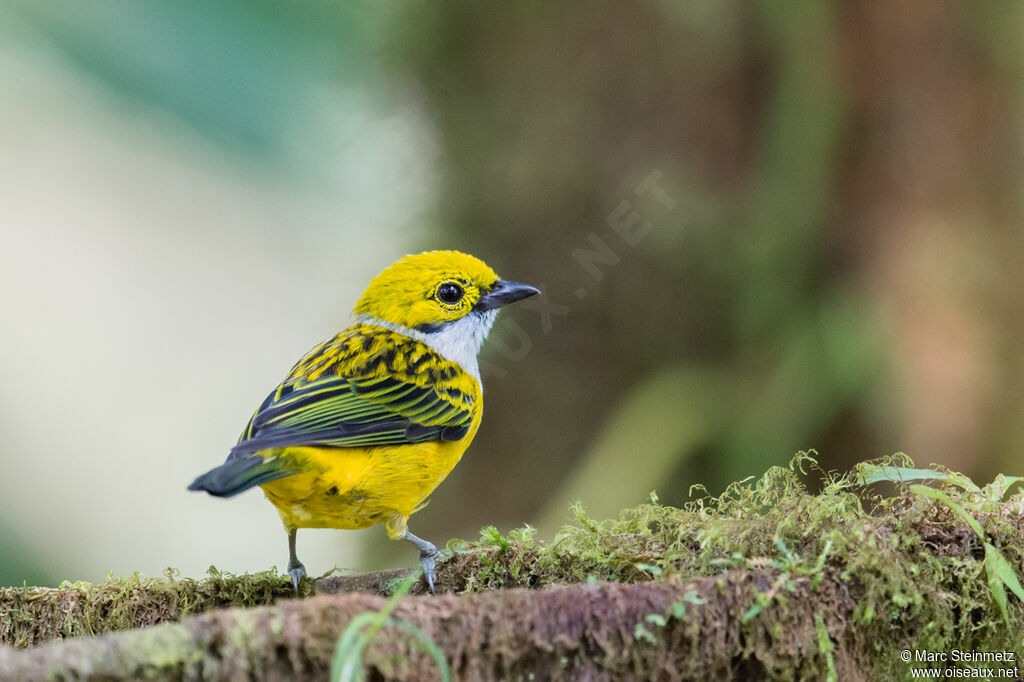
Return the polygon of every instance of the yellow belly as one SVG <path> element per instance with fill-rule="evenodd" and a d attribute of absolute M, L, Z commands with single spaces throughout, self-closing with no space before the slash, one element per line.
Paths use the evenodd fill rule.
<path fill-rule="evenodd" d="M 362 529 L 381 522 L 386 523 L 389 536 L 396 539 L 405 535 L 407 518 L 419 507 L 456 465 L 474 437 L 480 418 L 479 412 L 465 437 L 457 442 L 434 441 L 425 443 L 359 448 L 290 447 L 275 451 L 273 455 L 287 459 L 303 472 L 261 485 L 267 497 L 277 508 L 287 530 L 313 528 Z"/>

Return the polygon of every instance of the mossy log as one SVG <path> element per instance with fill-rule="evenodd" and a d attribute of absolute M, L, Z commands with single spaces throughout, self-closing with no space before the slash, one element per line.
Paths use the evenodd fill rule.
<path fill-rule="evenodd" d="M 176 579 L 171 572 L 164 579 L 122 578 L 109 577 L 103 584 L 67 583 L 58 588 L 0 588 L 0 644 L 21 648 L 33 646 L 55 639 L 65 639 L 150 626 L 221 608 L 261 606 L 296 597 L 289 578 L 272 570 L 254 574 L 234 575 L 220 572 L 211 567 L 206 579 Z M 394 584 L 410 574 L 409 570 L 398 569 L 371 573 L 325 577 L 302 582 L 302 595 L 359 592 L 381 595 L 388 595 Z M 423 591 L 423 587 L 418 585 L 413 588 L 414 593 Z M 440 576 L 451 572 L 442 568 Z"/>
<path fill-rule="evenodd" d="M 1024 567 L 1024 493 L 1009 494 L 1013 480 L 1001 477 L 983 489 L 952 472 L 911 470 L 903 460 L 886 462 L 842 478 L 822 471 L 822 492 L 811 495 L 799 470 L 814 463 L 798 458 L 789 469 L 773 468 L 759 480 L 733 485 L 716 499 L 705 495 L 679 509 L 653 502 L 623 511 L 618 520 L 594 521 L 577 508 L 578 525 L 565 528 L 550 545 L 537 541 L 529 527 L 504 535 L 485 528 L 478 543 L 449 542 L 448 558 L 438 565 L 438 595 L 425 595 L 419 582 L 408 597 L 388 600 L 405 571 L 325 578 L 305 583 L 303 599 L 294 599 L 287 578 L 272 571 L 243 577 L 211 572 L 207 579 L 112 579 L 100 585 L 67 584 L 58 589 L 16 588 L 0 590 L 0 640 L 27 650 L 0 646 L 0 679 L 323 679 L 340 633 L 355 619 L 393 605 L 392 626 L 381 629 L 359 659 L 367 670 L 387 678 L 424 680 L 439 676 L 433 654 L 443 656 L 456 679 L 718 679 L 901 679 L 908 675 L 902 652 L 1007 652 L 1013 660 L 995 667 L 1013 668 L 1024 654 L 1024 591 L 1018 581 Z M 939 479 L 938 487 L 906 486 L 890 497 L 864 495 L 863 484 L 895 475 Z M 410 628 L 420 628 L 423 639 L 409 636 Z"/>
<path fill-rule="evenodd" d="M 845 591 L 812 591 L 809 578 L 800 582 L 790 597 L 791 614 L 782 633 L 773 634 L 767 621 L 749 628 L 740 624 L 752 596 L 771 588 L 774 577 L 768 572 L 733 571 L 719 578 L 628 584 L 601 582 L 536 590 L 518 589 L 463 595 L 413 596 L 400 601 L 392 616 L 423 628 L 446 655 L 456 680 L 551 679 L 566 673 L 592 679 L 725 677 L 739 674 L 745 679 L 828 669 L 829 657 L 845 679 L 860 678 L 857 641 L 848 624 L 855 605 Z M 5 679 L 96 679 L 127 678 L 207 680 L 324 680 L 339 633 L 355 615 L 382 607 L 386 598 L 363 593 L 318 596 L 254 609 L 224 609 L 145 629 L 45 645 L 25 652 L 0 651 L 0 675 Z M 410 638 L 384 629 L 364 654 L 364 664 L 389 679 L 429 680 L 438 678 L 436 665 Z M 652 614 L 669 614 L 674 604 L 689 603 L 689 613 L 659 626 L 646 619 Z M 821 649 L 819 627 L 829 628 L 826 640 L 836 642 L 834 650 Z M 819 626 L 815 617 L 826 601 L 829 605 L 828 624 Z"/>

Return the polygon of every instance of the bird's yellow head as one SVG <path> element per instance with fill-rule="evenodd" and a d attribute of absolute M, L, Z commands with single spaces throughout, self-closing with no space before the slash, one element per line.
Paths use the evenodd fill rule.
<path fill-rule="evenodd" d="M 538 289 L 528 285 L 499 279 L 495 272 L 482 261 L 470 255 L 456 251 L 432 251 L 403 257 L 373 279 L 357 303 L 353 312 L 357 320 L 385 326 L 409 333 L 421 339 L 443 355 L 467 368 L 468 358 L 472 356 L 474 368 L 476 355 L 493 322 L 500 306 L 540 293 Z"/>

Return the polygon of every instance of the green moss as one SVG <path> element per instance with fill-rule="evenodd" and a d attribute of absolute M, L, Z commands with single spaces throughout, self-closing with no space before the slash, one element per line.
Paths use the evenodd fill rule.
<path fill-rule="evenodd" d="M 824 580 L 839 587 L 819 596 L 821 614 L 841 608 L 829 600 L 845 594 L 852 607 L 853 632 L 876 657 L 872 667 L 885 663 L 893 674 L 906 668 L 893 655 L 903 648 L 943 651 L 954 649 L 1024 651 L 1018 632 L 1024 623 L 1024 609 L 1013 585 L 1024 566 L 1024 493 L 1006 494 L 1015 479 L 1000 478 L 981 489 L 964 476 L 943 470 L 915 470 L 903 454 L 863 464 L 845 477 L 819 468 L 811 453 L 799 453 L 787 467 L 772 467 L 761 477 L 732 484 L 717 498 L 699 486 L 691 490 L 691 500 L 679 507 L 662 505 L 654 495 L 649 503 L 623 510 L 617 520 L 591 520 L 579 503 L 573 507 L 578 523 L 563 529 L 549 545 L 536 540 L 530 528 L 501 535 L 495 528 L 485 528 L 478 543 L 450 543 L 463 582 L 450 587 L 478 590 L 602 579 L 629 582 L 715 577 L 736 571 L 763 573 L 771 579 L 766 588 L 754 591 L 741 613 L 741 621 L 783 635 L 794 614 L 786 613 L 790 593 L 817 589 Z M 901 486 L 889 497 L 873 491 L 868 482 L 931 477 L 942 494 L 925 496 L 917 486 Z M 822 676 L 834 674 L 831 650 L 817 627 Z M 821 493 L 810 495 L 806 482 L 809 472 L 820 478 Z M 646 638 L 653 625 L 639 622 L 636 631 Z M 987 545 L 1002 558 L 986 563 Z M 1006 589 L 992 575 L 1002 572 Z M 979 523 L 983 538 L 971 527 Z"/>
<path fill-rule="evenodd" d="M 639 646 L 656 647 L 671 633 L 689 633 L 690 641 L 739 641 L 742 650 L 734 652 L 755 676 L 825 679 L 864 669 L 879 679 L 904 676 L 907 666 L 896 657 L 902 649 L 1008 651 L 1024 657 L 1024 644 L 1018 635 L 1024 622 L 1019 576 L 1024 566 L 1024 493 L 1012 491 L 1019 479 L 1001 477 L 981 488 L 962 475 L 939 469 L 922 471 L 901 455 L 861 465 L 847 476 L 821 470 L 810 454 L 801 453 L 786 467 L 772 467 L 762 477 L 734 483 L 717 497 L 695 486 L 688 501 L 674 507 L 657 499 L 622 511 L 617 519 L 592 520 L 580 503 L 572 506 L 577 522 L 562 529 L 550 543 L 540 541 L 530 526 L 504 533 L 487 526 L 476 542 L 453 540 L 437 569 L 439 589 L 458 592 L 605 580 L 625 582 L 678 582 L 679 598 L 637 619 L 629 639 Z M 165 579 L 111 578 L 99 585 L 65 584 L 55 590 L 32 588 L 0 590 L 0 641 L 23 647 L 44 640 L 141 626 L 225 606 L 254 606 L 293 596 L 288 578 L 271 571 L 237 577 L 212 570 L 204 580 L 182 579 L 170 572 Z M 677 655 L 689 665 L 703 655 L 697 647 Z M 810 494 L 807 483 L 817 477 L 821 493 Z M 370 589 L 389 592 L 384 580 Z M 922 488 L 916 482 L 930 479 L 930 487 Z"/>
<path fill-rule="evenodd" d="M 0 642 L 22 647 L 57 638 L 67 638 L 146 626 L 217 608 L 234 606 L 247 607 L 266 604 L 293 594 L 289 579 L 273 570 L 253 574 L 237 575 L 221 572 L 211 566 L 205 579 L 182 578 L 169 568 L 164 578 L 142 578 L 137 574 L 123 578 L 109 576 L 103 583 L 64 582 L 57 588 L 0 588 Z"/>

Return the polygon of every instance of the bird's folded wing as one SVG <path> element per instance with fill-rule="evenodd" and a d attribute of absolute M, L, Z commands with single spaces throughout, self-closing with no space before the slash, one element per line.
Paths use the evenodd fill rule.
<path fill-rule="evenodd" d="M 228 459 L 271 448 L 293 446 L 364 447 L 442 440 L 455 441 L 465 436 L 472 422 L 472 398 L 457 390 L 418 385 L 392 376 L 367 378 L 330 376 L 313 381 L 294 380 L 283 384 L 270 394 L 251 419 Z"/>

